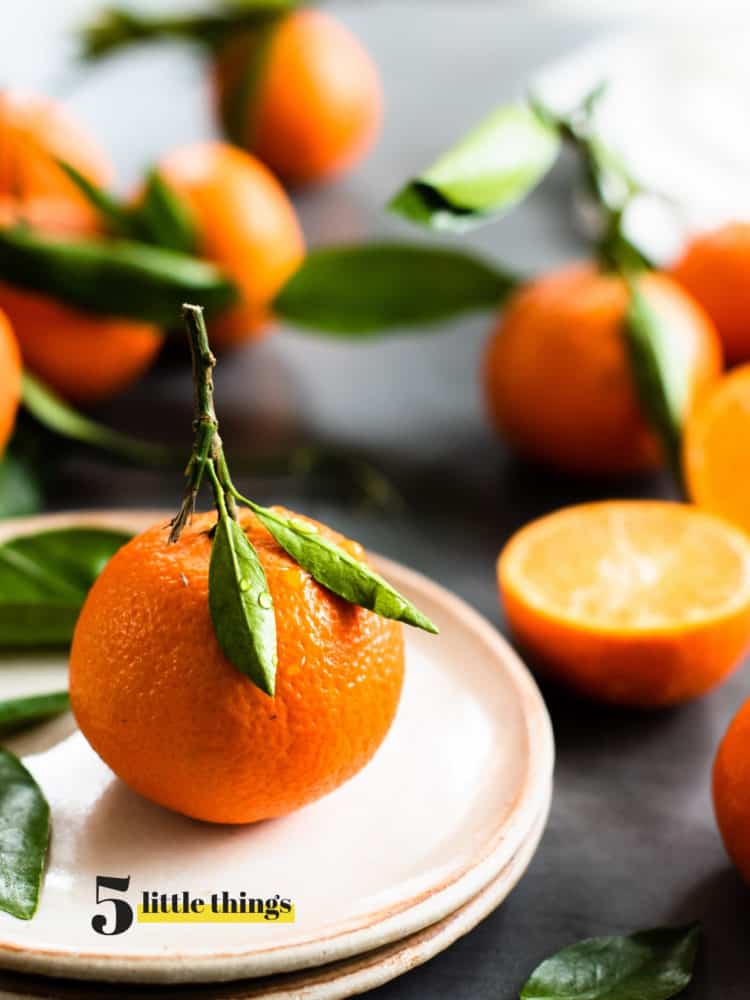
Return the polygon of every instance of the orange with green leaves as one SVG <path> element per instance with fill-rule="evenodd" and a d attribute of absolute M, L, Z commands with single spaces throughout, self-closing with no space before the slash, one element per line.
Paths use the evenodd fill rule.
<path fill-rule="evenodd" d="M 184 307 L 191 337 L 196 387 L 195 438 L 182 508 L 170 524 L 156 525 L 118 550 L 90 590 L 74 632 L 70 664 L 71 703 L 82 732 L 108 765 L 137 792 L 169 808 L 212 823 L 247 823 L 285 814 L 334 789 L 367 763 L 388 731 L 398 704 L 405 666 L 401 621 L 436 632 L 434 625 L 369 567 L 363 549 L 320 524 L 277 507 L 267 509 L 240 495 L 232 482 L 220 440 L 213 402 L 211 353 L 199 308 Z M 193 515 L 200 484 L 208 478 L 213 485 L 216 512 Z"/>

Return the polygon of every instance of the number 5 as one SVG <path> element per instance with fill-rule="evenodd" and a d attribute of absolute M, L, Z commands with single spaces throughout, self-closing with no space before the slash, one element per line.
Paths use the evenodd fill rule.
<path fill-rule="evenodd" d="M 123 892 L 127 891 L 130 883 L 130 876 L 124 877 L 118 877 L 96 876 L 96 900 L 97 904 L 108 902 L 113 904 L 115 912 L 114 927 L 110 930 L 105 929 L 108 922 L 105 916 L 98 914 L 93 917 L 91 923 L 93 929 L 96 933 L 104 935 L 116 935 L 126 932 L 133 922 L 133 908 L 123 899 L 100 895 L 101 888 Z"/>

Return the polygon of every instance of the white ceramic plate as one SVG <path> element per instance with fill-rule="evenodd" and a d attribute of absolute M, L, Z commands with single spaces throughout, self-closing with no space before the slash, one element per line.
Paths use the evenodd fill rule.
<path fill-rule="evenodd" d="M 25 759 L 50 801 L 53 818 L 52 848 L 40 908 L 30 923 L 0 913 L 0 967 L 68 977 L 147 982 L 203 982 L 272 975 L 338 961 L 407 937 L 453 913 L 497 877 L 526 840 L 549 801 L 553 755 L 551 730 L 544 704 L 526 668 L 492 627 L 465 604 L 428 580 L 381 558 L 377 568 L 441 626 L 437 639 L 407 628 L 407 678 L 396 722 L 376 757 L 361 773 L 333 794 L 285 818 L 248 827 L 218 827 L 186 819 L 141 799 L 114 777 L 77 732 L 49 747 L 66 723 L 58 720 L 32 738 L 48 748 Z M 112 904 L 95 905 L 95 876 L 131 876 L 127 900 L 135 907 L 143 891 L 239 894 L 292 897 L 296 906 L 296 923 L 135 923 L 124 935 L 100 936 L 90 926 L 95 913 L 111 915 Z M 49 689 L 53 674 L 64 675 L 64 664 L 45 658 L 31 665 L 28 660 L 8 662 L 0 673 L 0 697 L 23 690 Z M 3 524 L 2 535 L 65 523 L 105 523 L 137 530 L 161 518 L 154 514 L 71 515 Z M 14 747 L 28 754 L 32 748 L 26 735 Z"/>
<path fill-rule="evenodd" d="M 341 1000 L 378 987 L 434 957 L 472 929 L 501 903 L 517 884 L 533 857 L 545 826 L 548 811 L 546 806 L 517 852 L 495 879 L 459 909 L 436 923 L 398 942 L 323 967 L 239 982 L 190 987 L 190 1000 L 335 1000 Z M 0 1000 L 95 1000 L 143 1000 L 143 986 L 65 981 L 0 972 Z M 159 986 L 159 1000 L 185 1000 L 185 986 Z"/>

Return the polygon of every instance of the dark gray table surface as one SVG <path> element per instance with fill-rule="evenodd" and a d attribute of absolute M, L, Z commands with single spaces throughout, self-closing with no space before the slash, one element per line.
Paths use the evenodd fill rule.
<path fill-rule="evenodd" d="M 642 714 L 605 709 L 544 686 L 557 740 L 555 796 L 547 833 L 529 871 L 507 902 L 472 933 L 426 965 L 370 994 L 379 1000 L 417 996 L 437 1000 L 512 1000 L 538 960 L 581 937 L 701 919 L 705 928 L 705 947 L 687 1000 L 740 1000 L 750 992 L 750 894 L 730 868 L 713 821 L 709 785 L 712 757 L 728 721 L 750 689 L 749 677 L 741 672 L 717 693 L 679 710 Z M 231 452 L 246 455 L 309 441 L 365 455 L 389 475 L 408 501 L 405 512 L 385 514 L 355 507 L 291 481 L 243 477 L 258 499 L 283 501 L 331 522 L 372 548 L 409 564 L 459 594 L 502 628 L 494 580 L 494 559 L 511 532 L 529 519 L 566 503 L 604 496 L 667 495 L 665 480 L 589 483 L 550 474 L 514 461 L 486 425 L 476 376 L 491 318 L 486 315 L 456 321 L 432 336 L 416 333 L 359 345 L 282 331 L 221 361 L 216 387 L 225 440 Z M 383 71 L 388 114 L 381 142 L 365 165 L 338 184 L 303 194 L 296 201 L 311 244 L 388 233 L 421 237 L 380 210 L 396 185 L 495 103 L 517 94 L 537 67 L 613 25 L 489 0 L 469 3 L 334 3 L 330 5 L 364 37 Z M 161 150 L 209 132 L 210 117 L 200 69 L 186 52 L 161 50 L 120 59 L 74 84 L 70 98 L 110 146 L 125 182 Z M 571 164 L 562 163 L 531 203 L 469 242 L 525 271 L 551 266 L 582 250 L 570 214 Z M 65 462 L 49 496 L 51 508 L 176 506 L 180 477 L 77 460 Z M 171 358 L 123 397 L 95 411 L 99 417 L 120 428 L 188 447 L 190 414 L 189 374 L 184 361 Z M 16 46 L 36 31 L 42 51 L 61 54 L 34 17 L 52 4 L 27 3 L 1 46 L 22 78 L 46 84 L 56 76 L 56 63 L 29 70 Z"/>

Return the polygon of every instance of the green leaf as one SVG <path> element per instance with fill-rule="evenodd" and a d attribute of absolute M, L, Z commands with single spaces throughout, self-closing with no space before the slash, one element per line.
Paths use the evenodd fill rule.
<path fill-rule="evenodd" d="M 58 158 L 56 161 L 60 167 L 97 212 L 105 228 L 114 235 L 129 237 L 133 235 L 132 226 L 128 212 L 121 203 L 102 188 L 95 184 L 71 164 L 64 160 Z"/>
<path fill-rule="evenodd" d="M 667 1000 L 680 992 L 689 984 L 700 936 L 699 926 L 695 924 L 682 929 L 660 928 L 628 935 L 587 939 L 561 951 L 541 964 L 533 973 L 520 994 L 521 1000 Z"/>
<path fill-rule="evenodd" d="M 79 413 L 35 376 L 25 371 L 22 377 L 22 402 L 29 413 L 41 424 L 53 433 L 103 450 L 137 464 L 158 465 L 167 462 L 171 456 L 168 450 L 154 444 L 140 440 L 113 430 L 86 417 Z"/>
<path fill-rule="evenodd" d="M 42 488 L 37 474 L 28 460 L 11 450 L 5 453 L 0 463 L 0 518 L 21 516 L 35 513 L 42 509 L 43 503 Z"/>
<path fill-rule="evenodd" d="M 131 536 L 127 533 L 105 529 L 82 527 L 52 530 L 14 538 L 0 546 L 0 647 L 35 647 L 65 645 L 70 639 L 80 610 L 90 587 L 109 559 Z"/>
<path fill-rule="evenodd" d="M 381 576 L 336 544 L 323 538 L 314 526 L 300 519 L 286 517 L 243 498 L 280 546 L 319 583 L 347 601 L 368 609 L 385 618 L 397 620 L 435 634 L 439 631 L 435 625 Z"/>
<path fill-rule="evenodd" d="M 209 607 L 214 630 L 221 649 L 233 665 L 269 696 L 274 694 L 277 658 L 276 645 L 276 626 L 273 605 L 263 568 L 256 552 L 238 523 L 226 515 L 221 515 L 213 538 L 209 570 Z"/>
<path fill-rule="evenodd" d="M 197 246 L 197 236 L 194 220 L 188 206 L 165 182 L 157 170 L 153 168 L 148 175 L 143 197 L 138 206 L 131 212 L 130 219 L 136 234 L 145 241 L 160 247 L 191 255 Z"/>
<path fill-rule="evenodd" d="M 0 701 L 0 733 L 6 734 L 24 729 L 70 710 L 70 699 L 67 691 L 57 691 L 57 692 L 24 696 Z"/>
<path fill-rule="evenodd" d="M 216 312 L 232 303 L 236 297 L 236 289 L 214 265 L 174 251 L 125 240 L 83 239 L 68 241 L 42 235 L 21 226 L 0 228 L 0 277 L 10 283 L 49 295 L 69 305 L 98 314 L 136 319 L 164 326 L 173 325 L 184 301 L 194 301 L 210 312 Z"/>
<path fill-rule="evenodd" d="M 151 16 L 116 7 L 103 9 L 90 24 L 86 25 L 80 33 L 81 58 L 92 61 L 104 57 L 124 47 L 145 42 L 166 39 L 174 39 L 198 42 L 210 47 L 219 46 L 235 31 L 253 27 L 291 11 L 300 4 L 301 0 L 228 0 L 215 12 L 178 15 Z"/>
<path fill-rule="evenodd" d="M 336 335 L 373 334 L 389 328 L 440 321 L 467 310 L 498 306 L 517 283 L 515 279 L 473 256 L 460 251 L 414 244 L 372 243 L 327 248 L 311 251 L 297 271 L 281 290 L 274 303 L 275 312 L 290 322 Z"/>
<path fill-rule="evenodd" d="M 685 338 L 679 332 L 668 325 L 652 307 L 634 279 L 629 279 L 630 299 L 624 323 L 624 336 L 637 394 L 647 418 L 659 437 L 672 470 L 679 480 L 681 476 L 681 436 L 689 402 L 691 378 L 691 358 Z"/>
<path fill-rule="evenodd" d="M 50 810 L 44 795 L 34 779 L 18 758 L 7 750 L 0 750 L 0 909 L 19 919 L 30 919 L 37 910 L 50 831 Z"/>
<path fill-rule="evenodd" d="M 389 204 L 389 208 L 414 222 L 434 228 L 462 231 L 481 224 L 511 209 L 536 186 L 554 163 L 560 148 L 559 131 L 527 104 L 517 103 L 496 110 L 458 143 L 446 152 L 427 170 L 412 180 L 396 194 Z"/>

